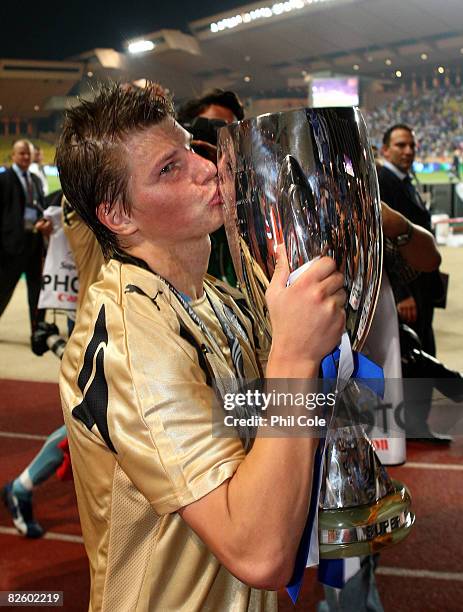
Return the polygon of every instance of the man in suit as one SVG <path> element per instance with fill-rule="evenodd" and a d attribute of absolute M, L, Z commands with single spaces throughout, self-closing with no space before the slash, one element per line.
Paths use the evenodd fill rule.
<path fill-rule="evenodd" d="M 383 138 L 382 154 L 385 160 L 378 172 L 381 199 L 404 216 L 409 222 L 407 230 L 395 238 L 394 243 L 400 247 L 405 246 L 412 239 L 413 223 L 431 231 L 430 215 L 418 191 L 412 183 L 410 173 L 415 156 L 416 144 L 413 131 L 408 125 L 396 124 L 386 131 Z M 436 349 L 432 326 L 434 303 L 442 289 L 439 273 L 436 269 L 432 272 L 423 272 L 415 279 L 406 284 L 392 283 L 400 319 L 415 330 L 421 342 L 423 351 L 435 357 Z M 433 384 L 432 380 L 423 379 L 421 386 L 421 397 L 416 399 L 414 391 L 405 388 L 405 402 L 408 408 L 406 416 L 407 430 L 411 437 L 438 443 L 449 443 L 451 438 L 430 432 L 426 422 L 431 406 Z"/>
<path fill-rule="evenodd" d="M 431 231 L 430 215 L 419 193 L 412 183 L 410 173 L 415 156 L 416 143 L 412 129 L 405 125 L 397 124 L 388 129 L 384 135 L 382 151 L 385 161 L 378 173 L 378 177 L 381 195 L 381 199 L 394 209 L 400 212 L 412 223 Z M 403 322 L 413 327 L 418 335 L 425 351 L 434 356 L 436 351 L 432 326 L 436 273 L 422 273 L 415 281 L 394 288 L 396 296 L 398 313 Z M 411 239 L 411 225 L 407 232 L 398 237 L 400 247 Z"/>
<path fill-rule="evenodd" d="M 38 313 L 37 306 L 41 283 L 42 260 L 44 245 L 43 236 L 51 232 L 51 223 L 42 219 L 42 212 L 45 205 L 40 179 L 28 171 L 32 158 L 32 145 L 29 141 L 22 139 L 14 143 L 12 151 L 12 167 L 0 175 L 0 317 L 8 304 L 21 274 L 25 273 L 26 277 L 31 328 L 34 329 L 39 319 L 43 318 L 43 313 Z"/>

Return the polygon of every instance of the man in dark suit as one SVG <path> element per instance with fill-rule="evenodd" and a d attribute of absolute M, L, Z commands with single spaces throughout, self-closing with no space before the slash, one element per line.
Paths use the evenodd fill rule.
<path fill-rule="evenodd" d="M 34 329 L 39 319 L 43 318 L 43 314 L 38 314 L 37 307 L 41 284 L 42 259 L 44 246 L 43 236 L 51 232 L 51 223 L 42 219 L 42 212 L 45 205 L 41 182 L 37 177 L 29 172 L 32 153 L 32 144 L 26 140 L 19 140 L 14 143 L 12 151 L 12 166 L 0 175 L 0 317 L 8 304 L 21 274 L 25 273 L 26 277 L 31 328 Z"/>
<path fill-rule="evenodd" d="M 384 133 L 382 153 L 386 160 L 378 172 L 379 186 L 382 200 L 406 217 L 410 223 L 406 232 L 398 236 L 395 241 L 398 246 L 404 246 L 411 240 L 413 229 L 412 223 L 431 231 L 430 215 L 418 191 L 412 183 L 410 173 L 415 156 L 416 145 L 413 131 L 409 126 L 402 124 L 395 124 Z M 432 323 L 435 300 L 439 297 L 442 287 L 438 270 L 427 273 L 421 273 L 418 277 L 407 284 L 393 285 L 397 308 L 400 319 L 415 330 L 421 342 L 423 350 L 434 357 L 436 350 Z M 432 380 L 423 379 L 420 387 L 422 396 L 418 399 L 413 392 L 405 390 L 405 399 L 408 409 L 406 414 L 407 430 L 412 437 L 439 443 L 448 443 L 451 438 L 430 432 L 426 422 L 431 406 L 433 384 Z"/>
<path fill-rule="evenodd" d="M 384 134 L 382 151 L 385 161 L 378 173 L 378 177 L 381 195 L 381 199 L 391 207 L 404 215 L 410 222 L 421 226 L 430 231 L 431 225 L 430 215 L 419 193 L 411 181 L 410 173 L 415 155 L 415 140 L 413 131 L 406 125 L 399 124 L 392 127 Z M 397 308 L 400 318 L 414 329 L 418 335 L 425 351 L 434 356 L 436 351 L 432 323 L 437 280 L 438 276 L 434 273 L 421 273 L 418 278 L 407 285 L 394 288 L 397 302 Z M 398 238 L 403 244 L 410 239 L 408 232 Z"/>

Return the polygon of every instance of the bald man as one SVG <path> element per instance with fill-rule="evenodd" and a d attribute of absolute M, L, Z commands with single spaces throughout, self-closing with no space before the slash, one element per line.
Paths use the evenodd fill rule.
<path fill-rule="evenodd" d="M 42 219 L 42 212 L 45 205 L 43 192 L 40 180 L 29 171 L 33 148 L 29 141 L 22 139 L 14 143 L 11 156 L 13 165 L 0 175 L 0 317 L 8 304 L 21 274 L 25 273 L 26 277 L 31 328 L 34 329 L 40 317 L 37 311 L 37 306 L 41 281 L 42 259 L 44 246 L 43 237 L 51 228 L 50 223 Z"/>

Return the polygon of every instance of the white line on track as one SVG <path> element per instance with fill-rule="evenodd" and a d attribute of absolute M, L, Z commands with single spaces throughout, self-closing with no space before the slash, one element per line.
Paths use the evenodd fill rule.
<path fill-rule="evenodd" d="M 0 431 L 0 437 L 7 438 L 23 439 L 36 440 L 46 440 L 48 436 L 42 435 L 41 435 L 22 433 L 10 432 Z"/>
<path fill-rule="evenodd" d="M 412 569 L 390 567 L 384 566 L 377 567 L 376 573 L 380 575 L 405 577 L 410 578 L 419 578 L 443 580 L 458 582 L 463 582 L 463 573 L 444 572 L 436 571 Z"/>
<path fill-rule="evenodd" d="M 401 467 L 406 468 L 410 468 L 430 470 L 438 470 L 451 471 L 449 470 L 459 471 L 463 470 L 463 464 L 447 464 L 441 463 L 411 462 L 407 462 Z"/>
<path fill-rule="evenodd" d="M 444 572 L 425 570 L 379 566 L 376 571 L 377 574 L 385 576 L 392 576 L 409 578 L 430 579 L 443 580 L 457 582 L 463 582 L 463 573 Z M 43 539 L 83 544 L 83 539 L 81 536 L 51 532 L 45 532 Z M 0 534 L 22 537 L 15 528 L 11 527 L 0 526 Z"/>
<path fill-rule="evenodd" d="M 83 544 L 83 540 L 82 536 L 67 534 L 52 532 L 46 532 L 42 539 L 46 539 L 51 540 L 69 542 L 74 543 Z M 10 527 L 0 526 L 0 534 L 7 535 L 13 535 L 23 537 L 14 527 Z"/>

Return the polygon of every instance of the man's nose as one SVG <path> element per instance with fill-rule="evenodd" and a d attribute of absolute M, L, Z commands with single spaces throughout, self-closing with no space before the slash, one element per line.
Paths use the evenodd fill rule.
<path fill-rule="evenodd" d="M 197 154 L 193 154 L 195 158 L 196 166 L 197 178 L 198 182 L 203 183 L 207 182 L 214 178 L 217 174 L 217 168 L 215 164 L 208 159 L 204 158 Z"/>

